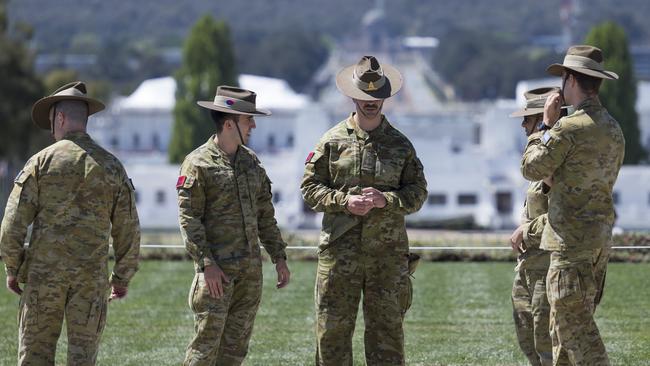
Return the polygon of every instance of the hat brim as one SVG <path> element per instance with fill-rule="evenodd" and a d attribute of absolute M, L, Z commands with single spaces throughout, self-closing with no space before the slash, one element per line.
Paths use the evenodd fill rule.
<path fill-rule="evenodd" d="M 367 92 L 360 89 L 353 83 L 352 75 L 356 65 L 353 65 L 346 67 L 339 72 L 336 77 L 336 85 L 340 92 L 349 97 L 355 99 L 369 101 L 389 98 L 397 93 L 402 87 L 403 81 L 401 73 L 394 67 L 388 64 L 382 64 L 381 67 L 387 80 L 382 87 L 374 91 Z"/>
<path fill-rule="evenodd" d="M 35 103 L 32 109 L 32 119 L 35 124 L 42 129 L 49 130 L 51 128 L 49 115 L 50 109 L 55 103 L 66 100 L 79 101 L 86 102 L 88 106 L 88 116 L 92 115 L 105 109 L 105 105 L 101 102 L 95 99 L 81 96 L 63 96 L 50 96 L 42 98 Z"/>
<path fill-rule="evenodd" d="M 603 71 L 586 68 L 567 66 L 560 64 L 555 63 L 547 67 L 546 71 L 551 75 L 561 77 L 565 69 L 568 69 L 590 76 L 603 79 L 618 80 L 619 76 L 615 73 L 611 71 L 603 70 Z"/>
<path fill-rule="evenodd" d="M 268 116 L 272 114 L 269 110 L 261 108 L 256 108 L 255 112 L 245 112 L 226 107 L 215 105 L 213 101 L 197 101 L 198 105 L 204 108 L 222 112 L 232 114 L 244 115 L 263 116 Z"/>
<path fill-rule="evenodd" d="M 544 110 L 544 108 L 532 108 L 528 109 L 522 109 L 514 112 L 509 115 L 511 117 L 522 117 L 539 114 L 543 114 Z"/>
<path fill-rule="evenodd" d="M 536 108 L 522 109 L 514 112 L 509 115 L 509 117 L 524 117 L 539 114 L 543 114 L 544 112 L 544 108 L 542 107 L 540 108 Z M 566 109 L 570 107 L 565 105 L 561 107 L 561 109 Z"/>

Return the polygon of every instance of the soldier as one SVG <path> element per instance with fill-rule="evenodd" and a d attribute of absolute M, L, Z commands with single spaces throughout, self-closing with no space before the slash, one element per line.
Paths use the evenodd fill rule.
<path fill-rule="evenodd" d="M 94 142 L 86 132 L 88 116 L 105 109 L 102 103 L 86 96 L 86 85 L 82 82 L 74 82 L 63 86 L 47 97 L 41 99 L 33 105 L 32 119 L 41 128 L 50 130 L 56 142 L 30 158 L 15 180 L 15 184 L 8 201 L 0 233 L 0 247 L 7 272 L 7 288 L 20 295 L 19 334 L 19 365 L 54 365 L 55 352 L 64 317 L 66 321 L 68 341 L 68 365 L 95 365 L 100 337 L 106 322 L 107 300 L 126 297 L 129 282 L 137 270 L 140 240 L 139 223 L 135 205 L 133 186 L 119 160 Z M 108 274 L 109 236 L 112 236 L 116 263 L 109 281 Z M 28 248 L 23 248 L 29 224 L 33 226 Z M 26 283 L 22 290 L 19 283 Z M 108 298 L 109 285 L 112 290 Z"/>
<path fill-rule="evenodd" d="M 541 235 L 541 249 L 551 251 L 550 265 L 547 277 L 547 294 L 551 307 L 550 324 L 554 365 L 570 364 L 577 365 L 609 365 L 608 357 L 593 316 L 599 284 L 595 278 L 594 258 L 601 250 L 609 245 L 614 219 L 612 192 L 624 155 L 624 138 L 619 124 L 599 102 L 598 93 L 602 80 L 619 78 L 614 72 L 604 70 L 602 50 L 591 46 L 571 46 L 561 64 L 552 64 L 547 70 L 550 74 L 562 77 L 562 92 L 549 96 L 545 104 L 543 122 L 551 129 L 530 135 L 522 161 L 523 176 L 530 180 L 538 180 L 552 175 L 553 185 L 549 195 L 549 213 Z M 558 120 L 562 100 L 574 107 L 575 113 Z"/>
<path fill-rule="evenodd" d="M 277 274 L 277 288 L 283 288 L 289 283 L 290 273 L 286 263 L 285 244 L 281 237 L 274 215 L 270 180 L 254 152 L 245 146 L 255 125 L 254 116 L 270 115 L 269 111 L 255 108 L 255 92 L 229 86 L 218 86 L 214 101 L 198 101 L 199 105 L 210 110 L 210 115 L 216 126 L 216 135 L 211 136 L 206 143 L 187 155 L 182 165 L 177 183 L 180 228 L 187 250 L 195 263 L 195 274 L 189 295 L 189 304 L 194 314 L 196 334 L 187 349 L 184 365 L 240 365 L 246 356 L 256 314 L 260 303 L 262 288 L 262 268 L 259 240 L 263 244 L 276 268 Z"/>
<path fill-rule="evenodd" d="M 403 216 L 418 211 L 428 195 L 422 166 L 410 141 L 389 123 L 381 112 L 384 100 L 398 92 L 402 84 L 401 74 L 391 65 L 381 65 L 374 56 L 364 56 L 357 64 L 344 68 L 336 77 L 337 88 L 354 102 L 357 111 L 327 132 L 307 158 L 304 177 L 301 188 L 305 202 L 315 210 L 324 213 L 319 245 L 318 264 L 315 293 L 317 345 L 316 365 L 352 365 L 352 339 L 359 302 L 362 294 L 365 325 L 365 353 L 367 365 L 387 364 L 404 365 L 403 315 L 408 306 L 408 240 Z"/>
<path fill-rule="evenodd" d="M 517 242 L 518 233 L 532 232 L 529 228 L 530 223 L 536 218 L 547 213 L 548 209 L 548 192 L 550 187 L 542 181 L 529 182 L 522 218 L 522 225 L 513 233 L 512 242 L 513 248 L 518 254 L 517 263 L 511 296 L 516 333 L 520 347 L 528 359 L 531 365 L 552 365 L 552 347 L 549 332 L 549 315 L 550 307 L 547 299 L 545 282 L 549 264 L 549 252 L 539 249 L 539 236 L 531 235 Z M 544 106 L 547 97 L 560 91 L 558 87 L 544 87 L 525 92 L 526 108 L 512 113 L 509 117 L 523 117 L 522 125 L 525 135 L 529 136 L 544 126 L 542 122 Z"/>

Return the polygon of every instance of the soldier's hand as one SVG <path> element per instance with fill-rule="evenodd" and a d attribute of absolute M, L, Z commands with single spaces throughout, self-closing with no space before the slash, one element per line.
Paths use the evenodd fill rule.
<path fill-rule="evenodd" d="M 214 264 L 213 265 L 209 265 L 204 268 L 204 278 L 210 294 L 210 296 L 217 299 L 222 297 L 224 293 L 224 284 L 229 282 L 229 278 L 221 269 L 218 265 Z"/>
<path fill-rule="evenodd" d="M 556 123 L 560 116 L 561 107 L 563 103 L 562 96 L 558 93 L 554 93 L 549 95 L 545 103 L 544 109 L 543 120 L 547 126 L 552 127 Z"/>
<path fill-rule="evenodd" d="M 524 251 L 523 244 L 523 229 L 524 227 L 525 226 L 521 225 L 513 232 L 510 238 L 511 246 L 514 252 L 520 253 Z"/>
<path fill-rule="evenodd" d="M 347 203 L 347 207 L 348 211 L 355 215 L 360 216 L 364 216 L 375 206 L 372 200 L 361 195 L 351 195 Z"/>
<path fill-rule="evenodd" d="M 17 295 L 21 295 L 23 291 L 22 290 L 19 285 L 19 283 L 17 277 L 13 276 L 7 276 L 6 281 L 6 287 L 11 291 L 17 294 Z"/>
<path fill-rule="evenodd" d="M 277 280 L 276 288 L 280 289 L 286 286 L 287 286 L 290 281 L 290 272 L 286 263 L 286 260 L 282 259 L 278 260 L 276 264 Z"/>
<path fill-rule="evenodd" d="M 111 287 L 111 293 L 109 297 L 109 302 L 113 300 L 117 300 L 125 298 L 128 292 L 128 288 L 126 287 L 113 284 Z"/>
<path fill-rule="evenodd" d="M 382 192 L 372 187 L 367 187 L 362 189 L 362 192 L 363 196 L 367 198 L 372 200 L 373 204 L 374 207 L 381 208 L 385 207 L 387 203 L 386 199 Z"/>

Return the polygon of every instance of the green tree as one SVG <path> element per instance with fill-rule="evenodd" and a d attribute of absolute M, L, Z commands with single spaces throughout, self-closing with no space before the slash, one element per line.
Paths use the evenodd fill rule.
<path fill-rule="evenodd" d="M 214 126 L 201 108 L 196 105 L 197 100 L 212 100 L 217 86 L 223 84 L 237 86 L 237 75 L 235 69 L 234 54 L 230 39 L 230 33 L 228 25 L 222 21 L 215 21 L 211 16 L 205 15 L 195 24 L 184 44 L 183 51 L 183 64 L 175 76 L 177 85 L 176 96 L 176 102 L 173 113 L 174 117 L 173 132 L 169 147 L 169 160 L 173 163 L 180 163 L 188 153 L 201 144 L 205 142 L 214 130 Z"/>
<path fill-rule="evenodd" d="M 586 38 L 585 43 L 598 47 L 603 51 L 605 61 L 604 63 L 605 69 L 615 72 L 619 75 L 619 81 L 604 81 L 599 94 L 601 101 L 613 117 L 617 119 L 620 124 L 626 140 L 624 164 L 637 164 L 645 159 L 646 153 L 640 142 L 640 133 L 638 125 L 638 116 L 635 108 L 637 96 L 637 85 L 630 54 L 627 36 L 623 28 L 613 22 L 606 22 L 592 28 Z"/>
<path fill-rule="evenodd" d="M 0 81 L 0 132 L 0 160 L 10 164 L 18 165 L 30 155 L 44 146 L 48 142 L 41 137 L 48 135 L 42 133 L 31 121 L 31 106 L 43 93 L 43 85 L 36 75 L 33 66 L 33 53 L 25 46 L 31 37 L 31 30 L 26 24 L 17 24 L 12 31 L 8 26 L 6 0 L 0 0 Z"/>

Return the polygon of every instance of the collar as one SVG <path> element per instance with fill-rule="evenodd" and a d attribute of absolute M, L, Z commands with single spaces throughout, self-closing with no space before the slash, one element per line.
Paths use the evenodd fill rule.
<path fill-rule="evenodd" d="M 220 148 L 218 144 L 214 141 L 216 134 L 210 137 L 207 142 L 207 146 L 208 150 L 212 155 L 214 157 L 219 158 L 229 163 L 234 163 L 237 159 L 240 154 L 238 153 L 242 147 L 239 144 L 237 151 L 232 159 L 225 151 Z"/>
<path fill-rule="evenodd" d="M 369 132 L 362 129 L 357 124 L 354 119 L 355 112 L 352 112 L 346 121 L 346 127 L 350 135 L 353 131 L 359 139 L 365 140 L 370 137 L 375 138 L 383 134 L 386 130 L 389 124 L 385 116 L 382 113 L 382 118 L 380 123 L 376 128 Z"/>
<path fill-rule="evenodd" d="M 594 97 L 589 97 L 584 100 L 577 105 L 575 109 L 576 110 L 582 110 L 592 108 L 597 108 L 601 107 L 600 99 L 596 96 L 592 96 Z"/>
<path fill-rule="evenodd" d="M 87 132 L 79 131 L 72 131 L 74 132 L 69 132 L 64 135 L 62 139 L 74 141 L 85 140 L 89 140 L 91 139 Z"/>

